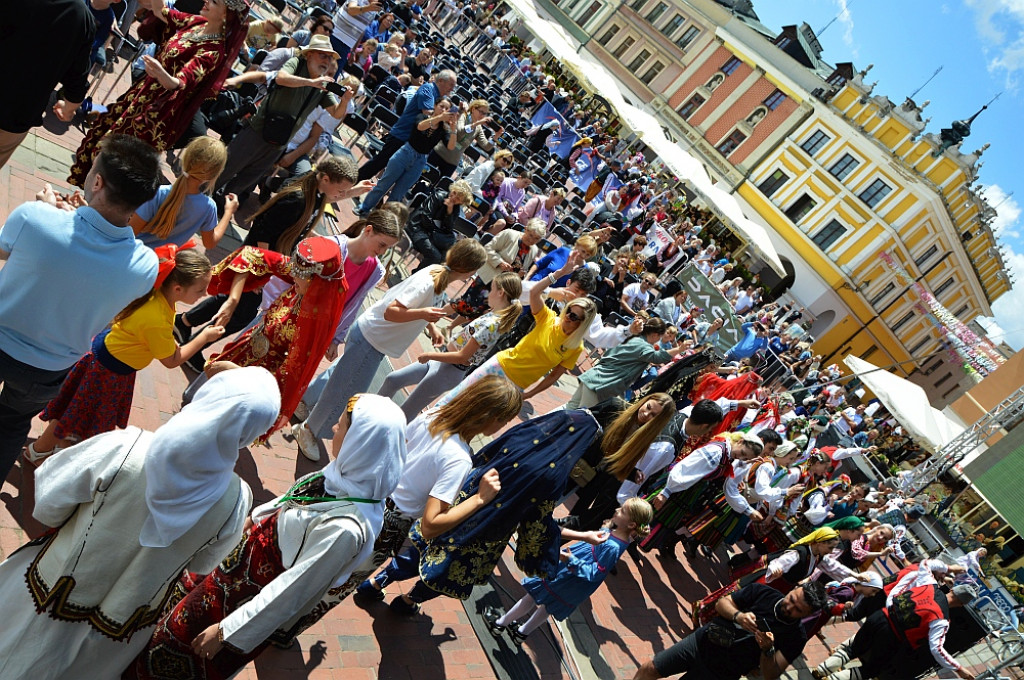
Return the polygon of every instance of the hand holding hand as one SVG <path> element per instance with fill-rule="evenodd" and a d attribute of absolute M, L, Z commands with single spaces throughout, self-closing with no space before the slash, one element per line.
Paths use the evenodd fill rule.
<path fill-rule="evenodd" d="M 57 195 L 54 191 L 51 184 L 45 183 L 43 187 L 35 196 L 36 200 L 48 203 L 52 206 L 57 207 Z"/>
<path fill-rule="evenodd" d="M 230 320 L 237 306 L 238 302 L 229 297 L 221 306 L 216 315 L 212 321 L 212 325 L 217 326 L 226 326 Z"/>
<path fill-rule="evenodd" d="M 493 468 L 485 472 L 481 478 L 478 493 L 481 499 L 485 504 L 491 502 L 501 490 L 501 486 L 498 471 Z"/>
<path fill-rule="evenodd" d="M 329 361 L 334 361 L 338 357 L 339 347 L 340 346 L 338 342 L 332 342 L 328 347 L 324 354 L 325 358 Z"/>
<path fill-rule="evenodd" d="M 63 99 L 59 99 L 54 105 L 52 110 L 59 120 L 63 122 L 71 122 L 78 107 L 78 104 L 72 104 Z"/>

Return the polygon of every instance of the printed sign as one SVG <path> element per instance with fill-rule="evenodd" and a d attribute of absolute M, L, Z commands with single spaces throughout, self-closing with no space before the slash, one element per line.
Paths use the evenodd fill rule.
<path fill-rule="evenodd" d="M 730 303 L 711 281 L 694 264 L 689 264 L 680 271 L 676 277 L 688 294 L 688 305 L 695 305 L 704 309 L 703 318 L 708 321 L 720 318 L 725 318 L 725 324 L 719 332 L 715 346 L 719 353 L 724 355 L 742 336 L 741 322 L 736 316 Z"/>

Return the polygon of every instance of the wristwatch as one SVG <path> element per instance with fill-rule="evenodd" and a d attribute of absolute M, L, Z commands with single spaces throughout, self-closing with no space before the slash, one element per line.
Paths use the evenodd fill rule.
<path fill-rule="evenodd" d="M 762 649 L 761 652 L 765 657 L 773 657 L 776 651 L 774 645 L 766 649 Z"/>

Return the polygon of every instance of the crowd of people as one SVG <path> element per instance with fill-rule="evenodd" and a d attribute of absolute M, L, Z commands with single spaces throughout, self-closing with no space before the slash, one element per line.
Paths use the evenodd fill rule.
<path fill-rule="evenodd" d="M 904 474 L 872 486 L 852 483 L 843 461 L 872 453 L 897 434 L 879 406 L 847 402 L 840 369 L 814 352 L 805 310 L 776 299 L 730 250 L 711 218 L 614 134 L 614 126 L 564 89 L 495 6 L 434 0 L 426 4 L 315 0 L 294 30 L 238 0 L 141 0 L 137 32 L 153 45 L 131 87 L 92 121 L 71 170 L 69 195 L 47 188 L 9 214 L 0 235 L 0 477 L 6 478 L 20 456 L 35 469 L 34 517 L 53 529 L 0 563 L 0 588 L 11 624 L 0 631 L 0 677 L 229 678 L 271 644 L 286 645 L 348 596 L 369 608 L 393 581 L 416 580 L 388 608 L 412 617 L 434 597 L 464 598 L 491 575 L 513 536 L 525 593 L 510 609 L 484 612 L 490 632 L 519 644 L 552 616 L 562 620 L 599 588 L 623 555 L 657 552 L 663 560 L 705 560 L 726 550 L 732 582 L 693 603 L 693 633 L 640 667 L 636 677 L 737 678 L 753 670 L 775 679 L 801 655 L 808 638 L 834 618 L 866 623 L 815 672 L 817 678 L 898 677 L 914 658 L 972 677 L 942 646 L 952 610 L 975 596 L 966 582 L 940 591 L 959 565 L 902 563 L 905 528 L 923 513 Z M 19 21 L 48 21 L 69 49 L 47 85 L 64 84 L 53 114 L 70 120 L 83 96 L 102 2 L 39 0 Z M 302 456 L 323 464 L 272 501 L 254 507 L 251 490 L 233 471 L 240 450 L 281 430 L 293 437 Z M 135 375 L 153 362 L 191 368 L 181 411 L 153 433 L 130 423 Z M 262 87 L 252 114 L 227 142 L 207 132 L 206 101 L 244 83 Z M 0 113 L 0 154 L 48 107 L 36 77 L 20 105 Z M 674 277 L 686 265 L 700 271 L 731 305 L 731 317 L 709 315 Z M 388 119 L 375 146 L 338 153 L 338 127 L 363 118 Z M 542 414 L 524 404 L 572 374 L 579 376 L 564 407 Z M 557 126 L 533 121 L 533 112 L 549 103 L 577 136 L 563 156 L 551 149 Z M 239 247 L 215 264 L 207 256 L 236 223 L 247 233 Z M 404 369 L 389 370 L 425 333 L 435 347 Z M 178 177 L 168 182 L 159 160 L 170 151 Z M 882 559 L 900 569 L 886 580 L 872 566 Z M 36 415 L 48 424 L 37 440 L 27 438 Z M 328 212 L 342 219 L 336 231 L 325 227 Z M 355 220 L 340 217 L 350 200 Z"/>

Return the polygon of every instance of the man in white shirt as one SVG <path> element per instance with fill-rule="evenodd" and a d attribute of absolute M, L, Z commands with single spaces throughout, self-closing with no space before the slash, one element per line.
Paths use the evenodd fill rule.
<path fill-rule="evenodd" d="M 650 301 L 650 289 L 657 284 L 657 278 L 652 274 L 646 274 L 639 283 L 635 283 L 625 286 L 620 301 L 622 312 L 629 317 L 635 317 L 638 312 L 648 308 Z"/>

